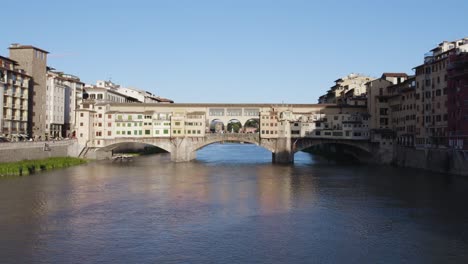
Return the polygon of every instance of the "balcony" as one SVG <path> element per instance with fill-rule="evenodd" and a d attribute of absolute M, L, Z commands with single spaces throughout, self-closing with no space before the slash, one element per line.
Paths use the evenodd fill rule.
<path fill-rule="evenodd" d="M 434 61 L 434 56 L 433 52 L 427 52 L 429 53 L 425 53 L 424 56 L 424 62 L 425 64 L 430 63 Z"/>

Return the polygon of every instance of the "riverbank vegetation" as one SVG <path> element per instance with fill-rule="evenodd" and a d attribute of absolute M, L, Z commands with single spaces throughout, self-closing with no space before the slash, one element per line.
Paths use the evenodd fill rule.
<path fill-rule="evenodd" d="M 81 164 L 86 163 L 86 160 L 78 158 L 68 157 L 55 157 L 46 159 L 38 160 L 27 160 L 16 162 L 0 163 L 0 177 L 5 176 L 19 176 L 32 174 L 36 172 L 44 171 L 53 169 L 62 168 L 68 167 Z"/>

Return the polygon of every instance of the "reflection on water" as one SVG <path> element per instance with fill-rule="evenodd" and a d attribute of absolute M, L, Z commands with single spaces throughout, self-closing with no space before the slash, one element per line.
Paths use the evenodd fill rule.
<path fill-rule="evenodd" d="M 25 177 L 0 179 L 0 258 L 3 263 L 276 263 L 468 263 L 468 180 L 457 178 L 447 181 L 443 175 L 410 170 L 363 166 L 341 166 L 319 162 L 307 153 L 297 153 L 295 166 L 271 165 L 271 153 L 254 145 L 226 144 L 215 144 L 200 150 L 194 162 L 177 164 L 171 163 L 168 155 L 143 156 L 128 164 L 102 162 Z"/>

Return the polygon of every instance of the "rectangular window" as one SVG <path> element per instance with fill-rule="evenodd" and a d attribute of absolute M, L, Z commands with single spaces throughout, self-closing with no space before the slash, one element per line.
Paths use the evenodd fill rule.
<path fill-rule="evenodd" d="M 132 120 L 132 115 L 128 115 L 128 120 Z"/>
<path fill-rule="evenodd" d="M 80 122 L 80 126 L 83 126 L 83 122 Z"/>
<path fill-rule="evenodd" d="M 138 133 L 138 135 L 142 135 L 142 130 L 139 130 Z"/>
<path fill-rule="evenodd" d="M 178 126 L 180 125 L 180 122 L 175 122 L 175 125 Z"/>
<path fill-rule="evenodd" d="M 159 130 L 155 130 L 155 134 L 158 135 L 159 135 L 160 130 L 159 132 Z"/>
<path fill-rule="evenodd" d="M 131 131 L 127 131 L 127 135 L 131 135 Z"/>
<path fill-rule="evenodd" d="M 150 135 L 150 130 L 145 130 L 145 135 Z"/>
<path fill-rule="evenodd" d="M 108 131 L 107 135 L 108 133 L 108 136 L 111 136 L 112 132 L 111 134 L 111 131 Z"/>
<path fill-rule="evenodd" d="M 80 117 L 83 117 L 85 115 L 82 113 L 80 113 Z"/>
<path fill-rule="evenodd" d="M 168 134 L 168 129 L 164 129 L 163 132 L 164 134 Z"/>
<path fill-rule="evenodd" d="M 137 119 L 138 117 L 138 119 L 142 119 L 142 115 L 138 115 Z"/>
<path fill-rule="evenodd" d="M 108 123 L 108 127 L 111 127 L 112 125 L 112 123 Z"/>
<path fill-rule="evenodd" d="M 120 131 L 116 131 L 116 134 L 119 135 L 120 135 Z"/>
<path fill-rule="evenodd" d="M 118 120 L 122 120 L 123 119 L 122 115 L 118 115 L 117 118 Z"/>

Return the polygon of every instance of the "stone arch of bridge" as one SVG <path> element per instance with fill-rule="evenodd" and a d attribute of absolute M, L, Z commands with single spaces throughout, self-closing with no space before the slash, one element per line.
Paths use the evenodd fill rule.
<path fill-rule="evenodd" d="M 372 154 L 372 150 L 367 146 L 365 142 L 360 143 L 359 141 L 354 141 L 348 140 L 350 141 L 342 140 L 334 140 L 314 139 L 300 139 L 293 141 L 293 148 L 292 148 L 294 153 L 301 151 L 314 146 L 323 145 L 328 145 L 333 144 L 346 146 L 361 150 L 362 151 L 368 154 Z"/>
<path fill-rule="evenodd" d="M 305 149 L 316 146 L 327 146 L 334 145 L 336 151 L 336 147 L 345 147 L 348 149 L 342 149 L 338 153 L 343 153 L 353 157 L 357 160 L 361 162 L 368 162 L 373 159 L 373 155 L 371 150 L 364 146 L 358 143 L 335 141 L 337 142 L 329 141 L 324 141 L 320 142 L 319 141 L 315 142 L 303 144 L 299 147 L 293 145 L 293 155 L 298 152 Z"/>
<path fill-rule="evenodd" d="M 135 141 L 122 141 L 114 143 L 113 143 L 103 147 L 100 148 L 96 151 L 108 152 L 113 150 L 119 147 L 124 146 L 130 144 L 138 144 L 156 147 L 169 153 L 171 153 L 172 149 L 170 144 L 167 143 L 169 142 L 155 142 Z"/>

